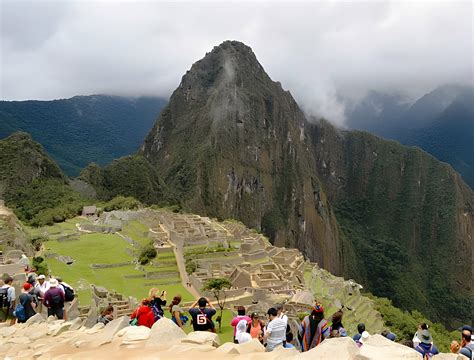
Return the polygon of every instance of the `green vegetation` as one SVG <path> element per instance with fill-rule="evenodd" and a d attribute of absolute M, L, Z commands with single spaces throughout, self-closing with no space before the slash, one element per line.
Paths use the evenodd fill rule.
<path fill-rule="evenodd" d="M 105 165 L 117 158 L 136 152 L 166 102 L 159 98 L 143 97 L 135 99 L 112 96 L 92 95 L 94 96 L 78 96 L 68 99 L 49 101 L 0 101 L 0 138 L 6 137 L 15 131 L 22 130 L 31 133 L 34 139 L 42 144 L 48 152 L 68 175 L 77 176 L 82 168 L 92 162 L 96 162 L 101 165 Z M 104 133 L 107 137 L 104 142 Z"/>
<path fill-rule="evenodd" d="M 141 250 L 138 260 L 141 265 L 144 265 L 148 263 L 152 260 L 157 256 L 157 252 L 152 241 L 148 245 Z"/>
<path fill-rule="evenodd" d="M 134 248 L 119 236 L 111 234 L 81 234 L 78 240 L 61 242 L 53 241 L 44 242 L 45 255 L 49 253 L 72 256 L 74 260 L 73 264 L 67 265 L 53 258 L 48 259 L 48 263 L 51 274 L 64 277 L 66 282 L 77 288 L 81 304 L 86 304 L 90 302 L 90 295 L 89 284 L 106 287 L 110 291 L 114 290 L 126 296 L 133 296 L 139 299 L 146 297 L 149 289 L 154 286 L 167 291 L 170 296 L 181 294 L 184 301 L 192 301 L 193 297 L 181 284 L 180 277 L 160 279 L 145 279 L 145 271 L 155 271 L 159 269 L 146 267 L 142 270 L 138 267 L 132 264 L 133 259 L 129 251 L 133 252 Z M 130 262 L 130 265 L 110 268 L 92 268 L 90 264 L 114 264 Z M 167 253 L 162 257 L 168 261 L 173 260 L 176 265 L 173 252 Z M 161 254 L 153 262 L 159 261 Z"/>
<path fill-rule="evenodd" d="M 418 311 L 414 311 L 410 312 L 401 310 L 393 306 L 391 301 L 385 298 L 374 297 L 375 305 L 376 309 L 381 313 L 386 326 L 397 335 L 397 341 L 402 342 L 405 340 L 411 340 L 418 328 L 419 324 L 424 323 L 428 324 L 431 335 L 432 334 L 435 344 L 441 352 L 450 352 L 450 344 L 452 340 L 458 340 L 459 336 L 459 332 L 454 331 L 450 333 L 441 323 L 433 323 L 426 318 L 423 314 Z"/>
<path fill-rule="evenodd" d="M 207 281 L 202 290 L 204 291 L 208 291 L 212 292 L 217 302 L 220 312 L 219 316 L 216 319 L 216 321 L 219 325 L 219 332 L 223 331 L 222 330 L 223 311 L 225 306 L 226 300 L 226 296 L 223 290 L 230 289 L 232 285 L 229 279 L 225 278 L 215 278 Z"/>
<path fill-rule="evenodd" d="M 105 204 L 103 209 L 104 211 L 125 210 L 134 210 L 140 207 L 142 205 L 139 201 L 132 197 L 126 197 L 118 195 L 109 201 Z"/>
<path fill-rule="evenodd" d="M 37 274 L 42 275 L 40 274 L 47 275 L 49 274 L 49 268 L 46 261 L 45 261 L 43 257 L 39 256 L 37 257 L 33 257 L 32 262 L 32 267 L 36 269 Z"/>
<path fill-rule="evenodd" d="M 83 207 L 87 202 L 85 199 L 81 198 L 79 194 L 75 192 L 66 184 L 62 180 L 56 179 L 35 179 L 29 184 L 18 188 L 16 193 L 11 195 L 6 198 L 8 207 L 11 207 L 20 220 L 29 225 L 38 227 L 64 221 L 69 218 L 79 215 Z"/>

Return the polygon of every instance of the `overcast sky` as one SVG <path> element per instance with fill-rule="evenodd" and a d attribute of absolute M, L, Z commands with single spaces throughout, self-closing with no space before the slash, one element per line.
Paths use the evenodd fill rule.
<path fill-rule="evenodd" d="M 473 84 L 473 2 L 438 1 L 358 2 L 323 1 L 313 2 L 239 2 L 83 1 L 1 0 L 1 29 L 0 98 L 4 100 L 47 99 L 65 98 L 80 94 L 151 95 L 169 97 L 193 62 L 201 58 L 216 45 L 227 39 L 240 40 L 252 47 L 262 65 L 273 79 L 281 82 L 307 111 L 324 116 L 339 124 L 343 122 L 344 104 L 336 97 L 337 93 L 355 98 L 360 97 L 368 90 L 401 91 L 413 96 L 420 95 L 441 84 L 450 83 Z"/>

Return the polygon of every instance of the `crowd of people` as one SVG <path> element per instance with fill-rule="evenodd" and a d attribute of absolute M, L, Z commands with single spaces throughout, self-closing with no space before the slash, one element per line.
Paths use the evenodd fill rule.
<path fill-rule="evenodd" d="M 67 314 L 64 310 L 65 303 L 73 300 L 75 296 L 74 289 L 60 278 L 50 277 L 48 280 L 45 275 L 37 275 L 34 271 L 28 272 L 27 281 L 21 286 L 21 294 L 17 297 L 16 291 L 13 285 L 14 278 L 8 276 L 3 279 L 3 285 L 0 286 L 0 322 L 10 321 L 11 326 L 16 322 L 20 323 L 24 323 L 37 313 L 41 313 L 44 306 L 48 316 L 53 316 L 59 319 L 63 319 L 67 320 Z"/>
<path fill-rule="evenodd" d="M 310 314 L 304 317 L 297 329 L 295 338 L 282 304 L 278 304 L 268 309 L 265 319 L 255 312 L 247 315 L 245 307 L 237 306 L 237 314 L 230 323 L 233 328 L 233 338 L 235 343 L 241 344 L 254 339 L 262 343 L 269 352 L 278 347 L 296 348 L 303 352 L 311 350 L 328 338 L 347 337 L 348 333 L 343 325 L 343 309 L 338 310 L 326 320 L 323 306 L 319 303 L 315 303 L 310 310 Z M 0 322 L 5 321 L 23 323 L 36 314 L 42 312 L 42 306 L 46 308 L 47 315 L 67 320 L 67 314 L 64 310 L 65 303 L 74 299 L 74 289 L 59 278 L 50 277 L 48 280 L 45 275 L 41 275 L 31 272 L 21 289 L 21 294 L 17 298 L 12 277 L 8 276 L 3 279 L 3 283 L 0 287 Z M 190 322 L 194 331 L 204 331 L 217 332 L 213 318 L 217 311 L 207 297 L 202 297 L 196 300 L 186 312 L 181 305 L 181 295 L 175 295 L 167 307 L 167 293 L 156 288 L 151 288 L 148 295 L 130 315 L 130 325 L 152 327 L 154 323 L 165 316 L 165 308 L 169 313 L 171 320 L 182 329 Z M 424 358 L 429 358 L 439 353 L 427 324 L 422 322 L 411 340 L 402 343 L 416 350 Z M 451 352 L 462 355 L 468 359 L 473 359 L 474 347 L 472 339 L 472 328 L 466 325 L 462 328 L 460 341 L 452 341 Z M 370 335 L 366 329 L 365 324 L 361 323 L 357 327 L 357 333 L 352 338 L 358 346 L 362 347 Z M 114 307 L 109 305 L 101 313 L 97 321 L 106 325 L 114 319 Z M 384 329 L 381 335 L 392 341 L 396 341 L 396 334 Z"/>

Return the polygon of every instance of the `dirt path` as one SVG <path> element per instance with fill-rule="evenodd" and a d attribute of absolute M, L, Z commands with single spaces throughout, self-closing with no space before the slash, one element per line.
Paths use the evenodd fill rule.
<path fill-rule="evenodd" d="M 189 280 L 185 265 L 184 256 L 182 249 L 182 244 L 176 244 L 171 241 L 169 233 L 164 227 L 160 224 L 161 229 L 168 234 L 168 241 L 173 248 L 174 253 L 180 275 L 181 280 L 183 287 L 189 291 L 197 300 L 201 295 Z"/>

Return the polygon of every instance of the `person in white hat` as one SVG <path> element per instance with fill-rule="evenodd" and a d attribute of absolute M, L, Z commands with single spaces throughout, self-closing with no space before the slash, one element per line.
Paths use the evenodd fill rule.
<path fill-rule="evenodd" d="M 35 285 L 35 292 L 38 297 L 42 300 L 44 297 L 45 293 L 49 290 L 50 286 L 50 284 L 48 280 L 47 282 L 45 275 L 42 274 L 37 277 L 37 281 Z"/>
<path fill-rule="evenodd" d="M 45 293 L 43 303 L 48 309 L 48 316 L 55 316 L 59 319 L 64 319 L 64 306 L 65 296 L 63 291 L 58 287 L 59 283 L 58 283 L 57 279 L 53 278 L 49 280 L 50 285 L 50 289 Z"/>

